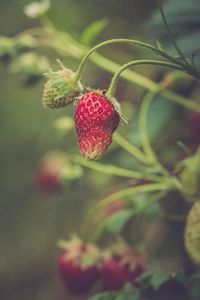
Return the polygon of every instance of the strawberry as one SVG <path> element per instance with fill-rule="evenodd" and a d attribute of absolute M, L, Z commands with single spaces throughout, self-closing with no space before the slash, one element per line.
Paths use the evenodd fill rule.
<path fill-rule="evenodd" d="M 81 240 L 77 238 L 73 238 L 72 240 L 67 243 L 64 252 L 59 256 L 58 263 L 58 268 L 60 276 L 66 289 L 73 294 L 87 294 L 90 290 L 99 277 L 100 273 L 97 266 L 99 258 L 99 254 L 98 250 L 94 245 L 90 244 L 84 244 Z"/>
<path fill-rule="evenodd" d="M 200 250 L 199 252 L 200 246 L 200 202 L 198 201 L 193 204 L 188 214 L 184 234 L 185 247 L 188 253 L 192 259 L 196 264 L 200 265 Z"/>
<path fill-rule="evenodd" d="M 82 88 L 81 84 L 74 79 L 75 73 L 71 70 L 63 67 L 62 69 L 56 72 L 51 71 L 47 73 L 45 73 L 45 75 L 48 79 L 44 87 L 42 101 L 44 107 L 53 109 L 63 107 L 69 104 L 74 101 L 74 98 L 78 96 Z"/>
<path fill-rule="evenodd" d="M 135 252 L 135 251 L 131 253 L 121 253 L 121 255 L 117 254 L 111 256 L 104 260 L 102 270 L 102 285 L 104 290 L 118 290 L 122 288 L 125 284 L 129 282 L 133 284 L 133 285 L 137 287 L 138 286 L 137 279 L 145 270 L 145 265 L 143 257 L 140 253 Z"/>
<path fill-rule="evenodd" d="M 185 199 L 192 202 L 199 199 L 200 195 L 200 188 L 199 184 L 200 180 L 200 147 L 199 147 L 196 152 L 193 156 L 190 156 L 180 162 L 180 171 L 179 175 L 181 184 L 181 190 L 185 197 Z"/>
<path fill-rule="evenodd" d="M 42 160 L 39 167 L 37 172 L 36 179 L 37 187 L 38 187 L 40 191 L 49 193 L 50 192 L 54 192 L 58 191 L 62 189 L 62 186 L 60 178 L 60 174 L 63 167 L 67 163 L 67 159 L 66 154 L 60 151 L 52 151 L 47 154 Z"/>
<path fill-rule="evenodd" d="M 112 135 L 119 125 L 120 117 L 113 104 L 105 95 L 100 92 L 90 92 L 84 95 L 83 95 L 78 106 L 75 113 L 75 120 L 76 130 L 80 147 L 80 153 L 88 159 L 97 159 L 106 151 L 108 147 L 112 142 Z"/>

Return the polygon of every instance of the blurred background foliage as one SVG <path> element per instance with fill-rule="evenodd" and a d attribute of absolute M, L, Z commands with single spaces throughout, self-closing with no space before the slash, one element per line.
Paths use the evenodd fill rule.
<path fill-rule="evenodd" d="M 50 150 L 62 150 L 67 151 L 73 145 L 72 151 L 78 152 L 74 132 L 65 136 L 58 134 L 53 125 L 54 120 L 66 114 L 65 110 L 47 111 L 41 106 L 41 94 L 44 81 L 30 87 L 22 84 L 21 76 L 8 74 L 6 63 L 0 63 L 0 85 L 1 97 L 0 106 L 1 116 L 0 120 L 1 128 L 0 162 L 1 168 L 0 227 L 1 242 L 0 247 L 0 300 L 22 300 L 67 299 L 58 278 L 56 271 L 56 260 L 58 252 L 56 245 L 57 239 L 67 237 L 70 233 L 78 231 L 86 213 L 99 199 L 123 185 L 132 184 L 126 180 L 102 175 L 92 171 L 85 172 L 85 176 L 74 183 L 68 184 L 64 190 L 50 195 L 46 195 L 38 191 L 36 184 L 36 175 L 40 159 Z M 48 15 L 57 28 L 70 33 L 74 38 L 79 39 L 84 28 L 94 21 L 105 19 L 108 24 L 96 41 L 117 37 L 133 37 L 149 41 L 158 39 L 168 48 L 165 32 L 157 12 L 155 12 L 156 4 L 154 0 L 52 0 L 52 7 Z M 200 33 L 199 10 L 198 0 L 188 1 L 170 0 L 166 13 L 172 26 L 172 30 L 186 53 L 191 56 L 197 47 L 196 42 L 199 38 Z M 156 145 L 158 151 L 162 147 L 163 141 L 174 144 L 180 132 L 179 117 L 183 115 L 183 111 L 161 99 L 163 104 L 153 107 L 151 112 L 152 116 L 150 130 L 154 139 L 165 127 L 165 133 Z M 23 30 L 37 25 L 37 21 L 28 19 L 23 12 L 23 6 L 30 2 L 26 0 L 12 0 L 6 1 L 0 0 L 0 34 L 11 37 Z M 121 80 L 118 91 L 118 95 L 125 102 L 124 109 L 131 119 L 142 94 L 142 90 Z M 85 81 L 92 86 L 106 88 L 111 76 L 97 68 L 90 63 L 85 75 Z M 104 54 L 119 62 L 123 62 L 131 58 L 138 58 L 144 55 L 139 48 L 128 50 L 118 46 L 105 49 Z M 106 162 L 116 162 L 124 166 L 134 166 L 129 156 L 113 147 L 102 160 Z M 163 73 L 142 67 L 139 71 L 147 74 L 158 80 L 163 77 Z M 46 48 L 40 51 L 44 55 L 48 55 L 52 65 L 56 66 L 55 59 L 59 56 Z M 137 134 L 133 135 L 138 125 L 130 123 L 131 129 L 130 137 L 135 143 L 139 143 Z M 163 151 L 164 160 L 168 162 L 175 155 L 173 146 L 168 152 Z M 75 68 L 78 62 L 68 57 L 62 60 L 68 66 Z M 122 132 L 126 132 L 126 127 L 121 127 Z M 185 26 L 185 19 L 190 26 Z M 170 127 L 167 131 L 170 118 Z"/>

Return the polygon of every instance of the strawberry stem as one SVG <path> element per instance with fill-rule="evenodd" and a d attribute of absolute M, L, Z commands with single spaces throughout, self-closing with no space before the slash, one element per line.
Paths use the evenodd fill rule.
<path fill-rule="evenodd" d="M 142 152 L 136 147 L 132 144 L 130 143 L 125 139 L 117 132 L 115 132 L 115 134 L 113 136 L 113 140 L 122 148 L 135 157 L 143 163 L 148 165 L 150 164 L 151 166 L 151 163 L 144 153 Z"/>
<path fill-rule="evenodd" d="M 108 165 L 102 164 L 95 162 L 86 160 L 80 156 L 76 155 L 74 155 L 73 158 L 74 161 L 79 164 L 83 166 L 97 171 L 105 174 L 112 175 L 120 176 L 128 178 L 140 179 L 144 179 L 157 182 L 161 182 L 163 181 L 163 177 L 151 174 L 145 174 L 139 171 L 134 171 L 117 167 L 113 165 Z"/>
<path fill-rule="evenodd" d="M 106 41 L 105 41 L 95 46 L 88 51 L 82 59 L 79 65 L 78 69 L 76 73 L 76 80 L 79 80 L 82 74 L 83 70 L 84 67 L 90 55 L 98 49 L 102 47 L 110 44 L 121 43 L 133 44 L 139 46 L 149 49 L 157 54 L 158 54 L 172 62 L 176 63 L 176 64 L 184 67 L 184 64 L 183 64 L 178 60 L 176 58 L 172 57 L 164 51 L 163 50 L 156 47 L 147 43 L 142 42 L 137 40 L 129 39 L 111 39 Z"/>
<path fill-rule="evenodd" d="M 77 59 L 81 58 L 86 50 L 83 46 L 74 39 L 70 34 L 66 33 L 60 32 L 55 28 L 53 24 L 49 22 L 48 24 L 43 24 L 44 28 L 44 34 L 46 33 L 49 38 L 49 42 L 45 44 L 51 47 L 56 51 L 62 55 L 70 55 Z M 144 76 L 130 70 L 126 70 L 122 75 L 123 78 L 128 81 L 151 91 L 155 91 L 160 85 L 149 79 Z M 189 99 L 182 96 L 178 95 L 171 91 L 165 90 L 162 95 L 169 100 L 174 102 L 187 108 L 200 113 L 200 106 L 196 103 Z M 110 73 L 114 74 L 120 66 L 115 62 L 111 60 L 106 58 L 98 53 L 93 53 L 92 48 L 90 54 L 92 53 L 95 54 L 88 58 L 92 61 L 98 66 Z M 155 52 L 157 51 L 158 54 L 180 65 L 184 66 L 184 64 L 179 60 L 170 56 L 161 49 L 148 45 L 149 46 L 154 48 Z M 111 40 L 109 41 L 103 42 L 103 45 L 108 44 L 116 40 Z M 122 38 L 120 42 L 124 41 Z M 129 40 L 133 42 L 134 44 L 134 40 Z M 84 58 L 87 54 L 83 57 L 82 62 Z"/>
<path fill-rule="evenodd" d="M 161 17 L 162 15 L 163 22 L 167 31 L 168 36 L 170 40 L 177 52 L 177 53 L 179 56 L 184 62 L 186 66 L 190 68 L 192 67 L 190 63 L 189 63 L 180 49 L 177 44 L 175 40 L 176 39 L 174 39 L 169 26 L 162 6 L 160 2 L 160 0 L 157 0 L 157 4 L 160 11 Z"/>
<path fill-rule="evenodd" d="M 135 205 L 133 200 L 131 201 L 122 199 L 125 203 L 125 205 L 128 201 L 129 208 L 127 210 L 131 209 L 131 205 L 134 209 L 133 217 L 137 216 L 141 216 L 148 208 L 156 202 L 158 202 L 165 194 L 165 192 L 161 191 L 157 192 L 156 194 L 156 192 L 150 195 L 149 195 L 147 203 L 141 208 L 136 209 L 134 205 Z M 97 226 L 91 235 L 90 241 L 94 243 L 98 243 L 102 236 L 105 232 L 107 228 L 107 220 L 109 223 L 109 219 L 105 219 L 104 223 L 100 218 L 100 224 L 98 224 L 99 219 L 98 221 L 97 219 Z M 96 217 L 95 220 L 96 222 Z M 137 199 L 136 197 L 135 199 Z"/>
<path fill-rule="evenodd" d="M 114 75 L 112 79 L 111 83 L 108 90 L 106 94 L 108 97 L 109 98 L 113 99 L 116 92 L 117 84 L 120 76 L 122 72 L 129 68 L 133 66 L 140 65 L 156 65 L 161 66 L 168 67 L 183 71 L 183 68 L 177 64 L 171 63 L 166 61 L 158 60 L 135 60 L 125 64 L 121 67 L 118 70 Z M 158 89 L 158 88 L 159 87 L 155 88 Z"/>
<path fill-rule="evenodd" d="M 169 174 L 168 172 L 158 160 L 158 159 L 153 150 L 150 143 L 147 130 L 147 121 L 148 111 L 152 101 L 154 98 L 159 92 L 160 91 L 155 91 L 157 92 L 148 92 L 145 96 L 143 100 L 140 108 L 139 117 L 139 128 L 141 141 L 144 149 L 150 161 L 152 161 L 152 164 L 156 164 L 165 176 L 169 176 Z M 160 93 L 162 90 L 161 88 Z"/>
<path fill-rule="evenodd" d="M 122 190 L 119 191 L 101 200 L 88 214 L 85 220 L 85 222 L 83 228 L 83 235 L 85 236 L 91 228 L 91 223 L 96 217 L 101 210 L 110 203 L 118 199 L 124 198 L 129 196 L 133 196 L 141 193 L 145 193 L 157 191 L 168 191 L 166 190 L 177 188 L 173 181 L 172 181 L 170 177 L 170 180 L 165 180 L 165 182 L 163 183 L 156 183 L 137 186 L 136 186 Z"/>

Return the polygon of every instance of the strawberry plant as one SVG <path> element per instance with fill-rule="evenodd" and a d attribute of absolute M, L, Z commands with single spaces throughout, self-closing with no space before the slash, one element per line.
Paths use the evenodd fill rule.
<path fill-rule="evenodd" d="M 119 178 L 119 184 L 112 193 L 106 196 L 93 206 L 85 217 L 77 237 L 66 240 L 60 240 L 58 244 L 62 251 L 58 258 L 58 272 L 66 292 L 66 300 L 68 295 L 93 300 L 121 300 L 182 299 L 195 300 L 199 298 L 200 230 L 200 152 L 199 143 L 200 105 L 199 96 L 189 99 L 195 88 L 199 91 L 200 70 L 197 63 L 198 49 L 188 58 L 177 43 L 162 6 L 159 0 L 157 5 L 171 45 L 165 47 L 158 41 L 152 44 L 129 38 L 119 38 L 106 40 L 90 48 L 89 44 L 105 26 L 105 21 L 94 23 L 84 32 L 80 41 L 75 40 L 70 34 L 57 29 L 47 16 L 51 5 L 48 0 L 28 4 L 23 11 L 30 18 L 37 19 L 41 26 L 26 30 L 12 38 L 0 37 L 0 57 L 2 61 L 10 61 L 9 70 L 20 75 L 24 85 L 30 85 L 45 77 L 41 103 L 52 115 L 60 108 L 65 116 L 57 119 L 54 126 L 64 139 L 66 133 L 76 139 L 67 150 L 52 151 L 42 159 L 37 171 L 36 182 L 39 190 L 49 194 L 65 189 L 68 184 L 77 184 L 87 177 L 87 168 L 105 175 Z M 107 46 L 118 44 L 140 47 L 150 52 L 151 58 L 133 59 L 121 65 L 99 54 L 98 50 Z M 132 109 L 127 110 L 122 100 L 118 98 L 117 89 L 120 77 L 133 85 L 139 85 L 144 91 L 136 113 L 132 119 Z M 86 84 L 84 74 L 88 61 L 92 61 L 96 66 L 111 74 L 110 83 L 105 89 L 91 87 Z M 157 134 L 157 140 L 153 139 L 155 122 L 160 127 L 166 116 L 178 112 L 173 108 L 178 106 L 180 110 L 174 119 L 183 121 L 179 126 L 184 132 L 179 136 L 173 132 L 173 124 L 168 123 L 162 134 Z M 129 69 L 140 65 L 162 70 L 158 82 Z M 38 53 L 41 45 L 56 52 L 58 70 L 52 70 L 48 58 Z M 60 61 L 69 55 L 79 63 L 77 69 L 73 70 Z M 191 136 L 195 142 L 195 146 L 191 145 Z M 175 54 L 170 54 L 172 46 Z M 126 113 L 131 116 L 127 121 Z M 164 138 L 170 131 L 169 138 Z M 175 146 L 170 148 L 170 142 Z M 174 256 L 170 261 L 169 256 Z"/>

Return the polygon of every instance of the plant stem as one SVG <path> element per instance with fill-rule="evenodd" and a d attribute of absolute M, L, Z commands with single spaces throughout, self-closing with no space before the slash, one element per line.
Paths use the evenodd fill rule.
<path fill-rule="evenodd" d="M 162 177 L 150 174 L 144 174 L 138 171 L 134 171 L 117 167 L 113 165 L 107 165 L 98 163 L 93 161 L 89 161 L 85 159 L 80 156 L 76 155 L 73 156 L 73 161 L 83 166 L 97 171 L 105 174 L 112 175 L 120 176 L 128 178 L 140 179 L 144 179 L 156 182 L 163 182 L 163 178 Z"/>
<path fill-rule="evenodd" d="M 146 164 L 150 164 L 151 166 L 151 163 L 144 153 L 142 152 L 136 147 L 132 144 L 130 143 L 125 139 L 117 132 L 115 132 L 113 136 L 113 140 L 120 146 L 129 153 L 135 157 L 143 163 Z"/>
<path fill-rule="evenodd" d="M 131 201 L 131 203 L 127 199 L 127 201 L 123 199 L 124 202 L 128 204 L 128 207 L 126 208 L 127 212 L 128 210 L 132 211 L 132 217 L 131 214 L 130 213 L 130 218 L 133 217 L 142 215 L 143 214 L 144 214 L 147 209 L 153 204 L 158 201 L 164 196 L 164 192 L 162 191 L 149 196 L 147 202 L 143 207 L 137 210 L 136 210 L 134 206 L 134 202 Z M 94 231 L 91 235 L 91 239 L 90 239 L 93 243 L 97 243 L 105 232 L 107 225 L 107 220 L 109 221 L 109 219 L 108 219 L 102 220 L 100 217 L 99 219 L 95 219 L 95 224 L 96 222 L 97 226 Z M 97 223 L 100 222 L 100 224 Z M 130 206 L 132 205 L 133 207 Z"/>
<path fill-rule="evenodd" d="M 122 78 L 141 87 L 150 91 L 155 91 L 160 90 L 160 84 L 154 82 L 148 78 L 131 70 L 125 70 L 121 75 Z M 162 93 L 163 97 L 167 98 L 169 100 L 187 108 L 194 111 L 200 112 L 200 105 L 189 99 L 174 93 L 168 90 L 164 90 Z M 97 53 L 94 53 L 90 58 L 90 60 L 103 69 L 113 74 L 114 73 L 120 68 L 120 65 L 108 59 Z"/>
<path fill-rule="evenodd" d="M 88 214 L 84 223 L 84 233 L 87 233 L 91 225 L 91 223 L 96 216 L 99 212 L 101 210 L 110 203 L 118 199 L 125 198 L 123 197 L 133 196 L 137 194 L 150 192 L 157 191 L 162 191 L 167 190 L 173 187 L 171 184 L 167 183 L 153 183 L 155 184 L 150 184 L 137 186 L 125 189 L 117 192 L 101 200 Z"/>
<path fill-rule="evenodd" d="M 107 96 L 112 99 L 114 97 L 116 90 L 118 80 L 122 72 L 129 68 L 133 66 L 140 65 L 157 65 L 161 66 L 170 67 L 178 70 L 182 70 L 182 67 L 181 67 L 176 64 L 167 62 L 168 61 L 156 60 L 135 60 L 125 64 L 121 67 L 118 70 L 114 75 L 112 79 L 111 83 L 107 92 Z"/>
<path fill-rule="evenodd" d="M 189 67 L 190 70 L 192 66 L 191 65 L 187 60 L 182 52 L 178 46 L 172 34 L 166 18 L 163 8 L 160 2 L 160 0 L 157 0 L 157 4 L 159 9 L 165 26 L 168 34 L 168 36 L 170 40 L 177 52 L 177 53 L 184 62 L 187 67 Z"/>
<path fill-rule="evenodd" d="M 52 24 L 51 28 L 45 28 L 46 32 L 50 37 L 52 41 L 49 45 L 55 50 L 62 55 L 69 55 L 77 59 L 80 59 L 86 51 L 87 49 L 75 40 L 70 34 L 57 31 Z M 120 75 L 126 80 L 148 90 L 153 91 L 160 89 L 159 83 L 156 83 L 142 75 L 130 70 L 127 70 Z M 194 111 L 200 112 L 200 105 L 182 96 L 178 95 L 173 92 L 165 90 L 162 94 L 167 99 L 185 107 Z M 113 61 L 103 56 L 98 53 L 94 53 L 89 59 L 96 64 L 96 65 L 112 74 L 113 74 L 119 69 L 120 65 Z M 163 53 L 159 53 L 163 56 L 164 57 Z"/>
<path fill-rule="evenodd" d="M 102 47 L 110 44 L 119 43 L 125 43 L 137 45 L 147 48 L 156 52 L 156 53 L 161 51 L 160 50 L 154 46 L 148 44 L 140 41 L 129 39 L 112 39 L 105 41 L 95 46 L 86 53 L 82 59 L 79 65 L 78 69 L 76 73 L 76 80 L 78 81 L 80 78 L 83 71 L 84 66 L 90 55 L 98 49 Z"/>
<path fill-rule="evenodd" d="M 155 92 L 148 92 L 145 96 L 142 102 L 139 114 L 139 128 L 141 141 L 143 146 L 144 150 L 149 158 L 150 161 L 152 161 L 152 164 L 156 164 L 165 176 L 169 176 L 169 175 L 168 171 L 164 168 L 158 160 L 151 146 L 148 135 L 147 128 L 148 128 L 147 123 L 148 112 L 150 105 L 152 101 L 159 91 Z"/>
<path fill-rule="evenodd" d="M 148 111 L 151 103 L 154 97 L 157 93 L 158 92 L 148 92 L 143 99 L 142 102 L 139 113 L 139 129 L 141 142 L 143 146 L 144 150 L 149 158 L 152 162 L 155 161 L 155 156 L 149 141 L 147 129 L 147 123 Z"/>

